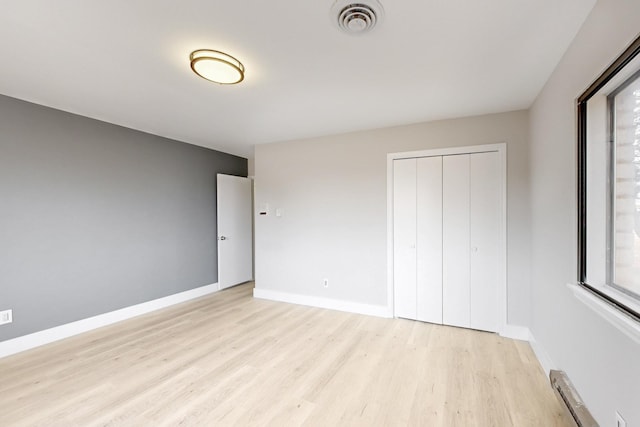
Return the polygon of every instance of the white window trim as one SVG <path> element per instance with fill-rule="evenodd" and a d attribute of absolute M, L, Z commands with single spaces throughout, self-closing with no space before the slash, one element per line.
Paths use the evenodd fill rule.
<path fill-rule="evenodd" d="M 638 322 L 631 317 L 582 286 L 578 284 L 571 283 L 567 285 L 577 299 L 620 331 L 640 345 L 640 322 Z M 625 303 L 630 302 L 617 295 L 615 299 Z"/>

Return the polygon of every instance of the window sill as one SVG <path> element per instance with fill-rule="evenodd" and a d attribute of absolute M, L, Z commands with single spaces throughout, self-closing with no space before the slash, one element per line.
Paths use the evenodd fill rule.
<path fill-rule="evenodd" d="M 640 344 L 640 322 L 638 322 L 596 295 L 578 284 L 568 284 L 569 289 L 573 292 L 577 299 L 583 303 L 601 317 L 606 320 L 611 324 L 630 338 L 636 343 Z"/>

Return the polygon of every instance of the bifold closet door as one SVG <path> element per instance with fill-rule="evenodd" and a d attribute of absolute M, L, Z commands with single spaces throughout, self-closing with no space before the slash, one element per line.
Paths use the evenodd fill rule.
<path fill-rule="evenodd" d="M 500 303 L 498 299 L 498 288 L 501 281 L 500 244 L 502 223 L 502 171 L 499 152 L 488 152 L 394 160 L 393 242 L 394 248 L 394 282 L 395 316 L 448 325 L 498 332 Z"/>
<path fill-rule="evenodd" d="M 417 320 L 441 324 L 443 320 L 442 305 L 442 249 L 443 235 L 442 222 L 443 218 L 442 207 L 443 190 L 442 185 L 442 156 L 426 157 L 417 159 L 417 190 L 416 194 L 417 202 L 417 219 L 416 223 L 417 231 L 417 291 L 416 300 Z"/>
<path fill-rule="evenodd" d="M 393 161 L 394 175 L 393 187 L 394 195 L 393 207 L 394 241 L 394 296 L 395 316 L 403 318 L 416 319 L 416 300 L 417 296 L 416 281 L 417 276 L 416 263 L 416 189 L 417 163 L 416 159 L 403 159 Z"/>
<path fill-rule="evenodd" d="M 470 328 L 470 306 L 471 302 L 470 285 L 469 233 L 470 229 L 470 195 L 469 154 L 453 155 L 443 157 L 443 240 L 442 248 L 443 276 L 443 294 L 442 298 L 443 316 L 443 323 L 449 325 Z"/>
<path fill-rule="evenodd" d="M 476 153 L 470 156 L 470 260 L 470 324 L 472 328 L 495 332 L 499 330 L 499 315 L 500 307 L 498 290 L 501 279 L 500 247 L 502 219 L 502 188 L 500 156 L 497 152 Z"/>
<path fill-rule="evenodd" d="M 500 281 L 499 245 L 500 239 L 502 195 L 500 158 L 498 152 L 488 152 L 460 155 L 444 156 L 443 164 L 443 324 L 490 331 L 498 331 L 500 305 L 498 299 L 498 288 Z"/>
<path fill-rule="evenodd" d="M 442 323 L 442 156 L 394 160 L 394 285 L 395 315 L 399 317 L 437 323 Z"/>

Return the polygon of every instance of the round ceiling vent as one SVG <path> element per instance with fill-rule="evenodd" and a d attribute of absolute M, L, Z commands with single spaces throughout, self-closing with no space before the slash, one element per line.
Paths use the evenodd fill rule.
<path fill-rule="evenodd" d="M 331 10 L 334 21 L 340 29 L 349 34 L 362 34 L 367 32 L 374 28 L 383 18 L 383 9 L 381 4 L 376 0 L 368 0 L 356 2 L 352 0 L 336 0 Z"/>

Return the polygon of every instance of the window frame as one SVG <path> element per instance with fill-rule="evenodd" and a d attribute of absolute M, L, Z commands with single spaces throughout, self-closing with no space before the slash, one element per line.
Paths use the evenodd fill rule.
<path fill-rule="evenodd" d="M 588 139 L 587 124 L 588 111 L 587 106 L 588 101 L 623 70 L 632 61 L 640 54 L 640 37 L 637 37 L 629 46 L 578 98 L 576 103 L 577 117 L 577 226 L 577 269 L 578 285 L 625 314 L 640 323 L 640 311 L 636 309 L 610 293 L 604 292 L 596 286 L 587 282 L 587 178 L 588 174 L 587 165 L 587 143 Z M 609 109 L 607 119 L 611 128 L 613 118 L 611 110 Z M 612 222 L 608 214 L 607 227 L 611 228 Z M 610 257 L 608 253 L 606 263 L 610 263 Z M 608 165 L 608 173 L 611 177 L 610 165 Z M 634 298 L 640 305 L 640 300 Z"/>

